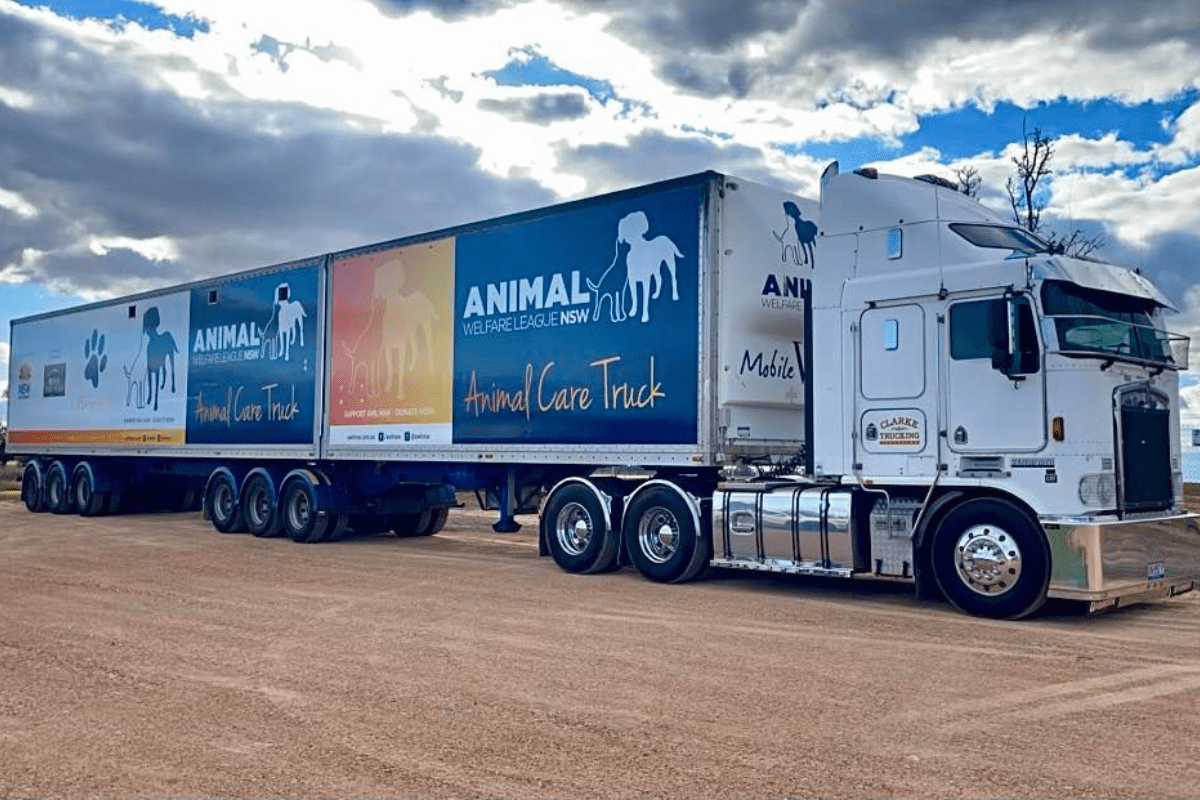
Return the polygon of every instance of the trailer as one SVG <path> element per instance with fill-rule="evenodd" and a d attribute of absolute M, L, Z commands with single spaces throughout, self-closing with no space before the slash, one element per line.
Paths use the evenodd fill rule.
<path fill-rule="evenodd" d="M 1170 304 L 1144 277 L 1121 268 L 1067 257 L 937 179 L 840 172 L 835 163 L 824 173 L 819 201 L 710 172 L 570 203 L 14 321 L 11 332 L 9 450 L 25 458 L 22 496 L 29 510 L 98 515 L 153 506 L 202 510 L 217 530 L 319 542 L 353 531 L 423 536 L 438 532 L 462 489 L 498 511 L 497 531 L 515 531 L 519 514 L 539 514 L 539 552 L 571 573 L 602 573 L 630 564 L 650 580 L 684 583 L 711 567 L 831 576 L 907 578 L 922 597 L 940 595 L 967 613 L 1004 618 L 1025 617 L 1051 596 L 1083 601 L 1093 609 L 1189 591 L 1200 576 L 1200 525 L 1183 510 L 1177 372 L 1187 366 L 1187 338 L 1164 330 L 1161 314 Z"/>

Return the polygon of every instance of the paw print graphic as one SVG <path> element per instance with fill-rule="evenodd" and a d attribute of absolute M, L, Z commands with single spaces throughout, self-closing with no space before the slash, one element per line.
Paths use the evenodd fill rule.
<path fill-rule="evenodd" d="M 108 359 L 104 352 L 105 346 L 105 337 L 94 328 L 91 337 L 85 340 L 84 347 L 84 355 L 87 360 L 85 368 L 85 378 L 92 383 L 93 387 L 98 387 L 100 374 L 106 368 Z"/>

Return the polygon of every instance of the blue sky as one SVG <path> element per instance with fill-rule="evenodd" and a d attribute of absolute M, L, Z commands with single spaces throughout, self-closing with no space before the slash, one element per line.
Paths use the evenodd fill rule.
<path fill-rule="evenodd" d="M 1144 269 L 1181 308 L 1174 327 L 1200 331 L 1200 238 L 1200 35 L 1191 1 L 1139 5 L 1137 26 L 1128 25 L 1129 4 L 1112 0 L 987 5 L 970 2 L 714 0 L 470 0 L 349 0 L 327 7 L 268 2 L 60 0 L 46 4 L 0 0 L 0 325 L 18 316 L 363 244 L 710 168 L 815 196 L 817 177 L 830 160 L 909 175 L 974 167 L 984 180 L 981 201 L 1005 210 L 1004 183 L 1023 124 L 1039 128 L 1056 143 L 1055 173 L 1047 185 L 1046 225 L 1103 232 L 1107 260 Z M 1200 425 L 1200 386 L 1185 411 Z"/>

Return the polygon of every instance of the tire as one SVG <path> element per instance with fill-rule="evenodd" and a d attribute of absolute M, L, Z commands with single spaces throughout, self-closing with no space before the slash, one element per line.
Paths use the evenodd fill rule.
<path fill-rule="evenodd" d="M 372 535 L 390 531 L 392 527 L 392 517 L 373 514 L 357 514 L 349 516 L 348 528 L 356 534 L 363 535 Z"/>
<path fill-rule="evenodd" d="M 40 513 L 46 511 L 44 474 L 33 460 L 26 464 L 23 472 L 21 490 L 21 498 L 30 513 Z"/>
<path fill-rule="evenodd" d="M 648 487 L 634 494 L 624 513 L 623 535 L 629 558 L 642 576 L 657 582 L 678 583 L 692 580 L 706 568 L 710 560 L 712 549 L 711 539 L 705 531 L 697 531 L 692 509 L 679 488 L 661 484 Z"/>
<path fill-rule="evenodd" d="M 89 517 L 98 516 L 107 510 L 109 499 L 106 493 L 96 492 L 94 478 L 91 468 L 81 464 L 76 470 L 73 478 L 71 490 L 75 508 L 80 516 Z"/>
<path fill-rule="evenodd" d="M 319 541 L 326 542 L 338 541 L 345 536 L 350 518 L 348 514 L 337 514 L 330 517 L 331 521 L 324 535 Z"/>
<path fill-rule="evenodd" d="M 1028 515 L 1012 504 L 1001 499 L 981 498 L 968 501 L 950 510 L 937 526 L 931 544 L 931 559 L 935 577 L 946 598 L 958 609 L 972 615 L 997 619 L 1017 619 L 1033 613 L 1045 602 L 1050 573 L 1050 554 L 1045 537 Z"/>
<path fill-rule="evenodd" d="M 294 479 L 285 486 L 279 509 L 279 515 L 284 532 L 293 541 L 299 543 L 315 543 L 325 539 L 330 530 L 331 521 L 328 515 L 318 513 L 318 505 L 314 487 L 306 480 Z"/>
<path fill-rule="evenodd" d="M 184 512 L 193 512 L 201 510 L 203 502 L 202 488 L 189 480 L 188 484 L 184 488 L 181 493 L 181 498 L 179 506 L 179 511 Z"/>
<path fill-rule="evenodd" d="M 390 515 L 387 520 L 387 527 L 399 538 L 414 538 L 428 536 L 434 534 L 434 510 L 428 508 L 423 511 L 410 513 Z"/>
<path fill-rule="evenodd" d="M 221 533 L 232 533 L 246 531 L 244 511 L 238 499 L 236 488 L 230 476 L 221 472 L 211 479 L 205 499 L 205 510 L 215 529 Z"/>
<path fill-rule="evenodd" d="M 55 514 L 68 514 L 74 512 L 73 499 L 70 489 L 70 483 L 64 466 L 61 462 L 55 461 L 51 465 L 46 474 L 45 501 L 47 510 Z"/>
<path fill-rule="evenodd" d="M 592 487 L 579 483 L 570 483 L 553 489 L 545 504 L 542 514 L 546 544 L 556 564 L 565 571 L 577 574 L 592 574 L 609 571 L 616 565 L 620 541 L 619 533 L 612 529 L 598 494 Z"/>
<path fill-rule="evenodd" d="M 269 477 L 261 473 L 256 473 L 247 480 L 242 490 L 242 504 L 247 528 L 252 535 L 262 538 L 271 538 L 279 535 L 282 530 L 281 519 L 273 485 Z"/>
<path fill-rule="evenodd" d="M 443 529 L 448 519 L 449 508 L 445 507 L 429 508 L 422 512 L 416 513 L 393 515 L 387 518 L 385 530 L 391 530 L 398 538 L 410 538 L 432 536 Z M 351 520 L 351 528 L 357 529 Z"/>
<path fill-rule="evenodd" d="M 433 509 L 431 512 L 428 524 L 428 532 L 421 535 L 434 535 L 441 531 L 445 526 L 448 520 L 449 511 L 448 507 L 443 506 Z"/>

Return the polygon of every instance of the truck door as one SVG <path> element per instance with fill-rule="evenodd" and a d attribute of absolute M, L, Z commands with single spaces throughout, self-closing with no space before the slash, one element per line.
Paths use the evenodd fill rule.
<path fill-rule="evenodd" d="M 1041 350 L 1032 306 L 1027 296 L 1009 295 L 1004 297 L 960 301 L 949 305 L 947 317 L 946 401 L 947 409 L 946 440 L 951 451 L 966 453 L 1040 450 L 1046 442 L 1044 375 L 1041 365 Z"/>
<path fill-rule="evenodd" d="M 936 394 L 928 391 L 926 314 L 920 305 L 905 304 L 871 308 L 863 312 L 859 319 L 856 467 L 868 473 L 899 475 L 932 473 L 936 464 L 934 441 L 930 436 L 930 422 L 936 419 L 931 399 Z"/>

